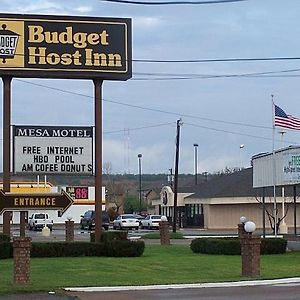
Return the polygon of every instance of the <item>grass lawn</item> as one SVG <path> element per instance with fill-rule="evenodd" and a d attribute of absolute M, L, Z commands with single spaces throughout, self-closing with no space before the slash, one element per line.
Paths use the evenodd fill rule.
<path fill-rule="evenodd" d="M 13 276 L 13 263 L 12 259 L 0 260 L 0 293 L 5 293 L 23 291 L 47 291 L 58 290 L 65 287 L 78 286 L 144 285 L 157 284 L 186 283 L 192 283 L 226 281 L 232 281 L 244 279 L 240 277 L 241 269 L 241 256 L 204 255 L 193 253 L 188 246 L 178 245 L 165 246 L 155 245 L 147 245 L 143 257 L 133 258 L 84 257 L 68 258 L 33 258 L 31 261 L 31 284 L 25 287 L 17 287 L 12 284 Z M 270 278 L 292 277 L 300 276 L 300 252 L 292 252 L 282 255 L 266 255 L 261 257 L 261 278 L 265 279 Z"/>

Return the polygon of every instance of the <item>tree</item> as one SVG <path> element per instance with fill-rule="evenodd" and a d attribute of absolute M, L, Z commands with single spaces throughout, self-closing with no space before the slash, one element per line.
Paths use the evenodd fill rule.
<path fill-rule="evenodd" d="M 279 214 L 279 210 L 277 205 L 276 210 L 272 209 L 273 210 L 267 209 L 265 206 L 265 210 L 267 214 L 271 229 L 272 229 L 273 234 L 275 234 L 275 227 L 278 234 L 280 226 L 280 225 L 282 221 L 286 218 L 289 208 L 289 206 L 290 202 L 285 202 L 286 206 L 286 210 L 283 216 L 280 217 Z M 263 202 L 257 197 L 255 197 L 257 202 L 258 201 L 261 205 L 263 209 Z M 269 203 L 272 203 L 272 197 L 269 197 Z M 277 223 L 276 221 L 277 219 Z"/>
<path fill-rule="evenodd" d="M 130 196 L 126 196 L 124 206 L 124 212 L 126 213 L 130 213 L 139 212 L 140 210 L 140 203 L 139 199 L 135 196 L 129 195 Z M 142 205 L 141 209 L 142 211 L 147 210 L 147 206 L 145 202 L 143 201 L 142 200 Z"/>
<path fill-rule="evenodd" d="M 103 173 L 107 176 L 106 191 L 106 199 L 110 202 L 115 204 L 116 208 L 116 214 L 118 214 L 122 213 L 123 208 L 124 204 L 124 185 L 120 183 L 115 182 L 112 176 L 111 177 L 112 165 L 110 162 L 105 162 L 103 165 Z"/>

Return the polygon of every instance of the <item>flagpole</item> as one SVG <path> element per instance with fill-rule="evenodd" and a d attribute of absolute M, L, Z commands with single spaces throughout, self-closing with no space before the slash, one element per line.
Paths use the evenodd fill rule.
<path fill-rule="evenodd" d="M 276 169 L 275 150 L 275 111 L 274 96 L 272 93 L 271 97 L 272 101 L 272 112 L 273 130 L 273 136 L 272 140 L 273 146 L 272 144 L 273 149 L 272 154 L 273 172 L 273 189 L 274 207 L 273 206 L 274 213 L 273 211 L 274 217 L 274 233 L 276 238 L 277 236 L 277 212 L 276 193 Z"/>

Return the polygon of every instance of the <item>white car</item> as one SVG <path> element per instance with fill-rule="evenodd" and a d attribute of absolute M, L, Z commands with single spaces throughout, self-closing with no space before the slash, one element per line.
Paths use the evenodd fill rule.
<path fill-rule="evenodd" d="M 147 215 L 146 218 L 141 221 L 141 227 L 144 228 L 150 229 L 155 228 L 159 228 L 159 223 L 161 220 L 162 215 Z"/>
<path fill-rule="evenodd" d="M 48 214 L 46 213 L 34 213 L 29 217 L 28 222 L 29 231 L 30 230 L 34 230 L 43 229 L 43 228 L 46 224 L 47 226 L 52 232 L 53 224 L 53 220 L 50 219 Z"/>
<path fill-rule="evenodd" d="M 134 215 L 130 214 L 122 214 L 124 215 L 119 215 L 116 220 L 113 221 L 113 228 L 116 229 L 130 229 L 136 228 L 134 229 L 139 229 L 139 221 Z"/>

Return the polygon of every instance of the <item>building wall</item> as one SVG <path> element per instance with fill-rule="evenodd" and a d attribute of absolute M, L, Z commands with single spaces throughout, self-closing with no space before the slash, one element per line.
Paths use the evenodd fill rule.
<path fill-rule="evenodd" d="M 255 204 L 224 205 L 206 205 L 210 207 L 205 209 L 205 214 L 207 213 L 204 218 L 205 222 L 205 228 L 212 229 L 231 229 L 236 228 L 238 223 L 241 216 L 245 216 L 247 219 L 252 221 L 256 224 L 257 228 L 263 228 L 262 217 L 262 210 L 261 205 Z M 294 213 L 292 205 L 290 206 L 287 217 L 286 217 L 285 221 L 288 227 L 293 228 L 294 223 L 293 222 Z M 297 224 L 299 227 L 300 219 L 300 205 L 298 202 L 297 207 Z M 271 212 L 273 208 L 273 204 L 266 204 L 266 208 Z M 270 228 L 269 221 L 266 214 L 266 228 Z M 278 205 L 279 210 L 281 213 L 281 205 Z M 279 212 L 279 216 L 281 215 Z"/>

